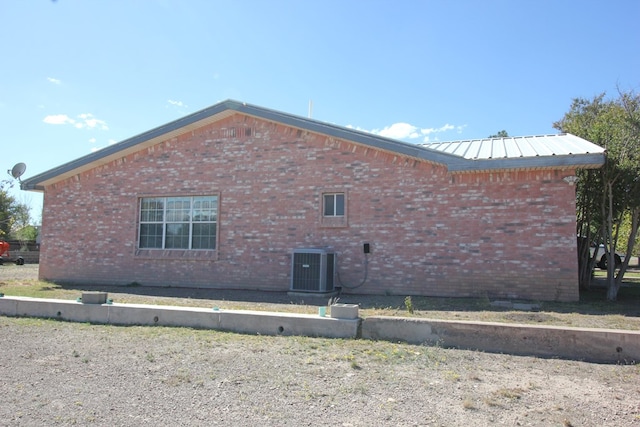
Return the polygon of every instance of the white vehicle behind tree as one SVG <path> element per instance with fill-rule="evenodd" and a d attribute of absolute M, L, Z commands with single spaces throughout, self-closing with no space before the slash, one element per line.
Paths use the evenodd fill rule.
<path fill-rule="evenodd" d="M 597 249 L 597 254 L 595 258 L 596 262 L 596 266 L 602 270 L 607 270 L 608 260 L 605 248 L 603 243 L 598 246 L 592 244 L 590 248 L 590 256 L 593 258 L 595 252 Z M 625 258 L 625 254 L 614 253 L 615 263 L 615 268 L 619 268 Z"/>

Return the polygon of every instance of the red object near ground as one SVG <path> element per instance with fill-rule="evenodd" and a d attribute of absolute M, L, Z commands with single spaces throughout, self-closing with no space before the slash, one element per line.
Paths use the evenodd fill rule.
<path fill-rule="evenodd" d="M 9 251 L 10 245 L 6 241 L 0 240 L 0 256 L 7 256 L 9 255 Z"/>
<path fill-rule="evenodd" d="M 10 244 L 4 240 L 0 240 L 0 266 L 6 261 L 13 262 L 17 265 L 24 265 L 24 259 L 19 256 L 14 259 L 10 258 L 9 250 Z"/>

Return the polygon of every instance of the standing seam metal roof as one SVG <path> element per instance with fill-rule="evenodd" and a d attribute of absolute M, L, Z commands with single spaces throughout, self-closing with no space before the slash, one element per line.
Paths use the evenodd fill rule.
<path fill-rule="evenodd" d="M 531 157 L 594 154 L 604 153 L 604 148 L 598 146 L 574 135 L 567 134 L 495 138 L 443 142 L 436 142 L 419 144 L 425 148 L 462 157 L 469 160 L 507 159 Z"/>

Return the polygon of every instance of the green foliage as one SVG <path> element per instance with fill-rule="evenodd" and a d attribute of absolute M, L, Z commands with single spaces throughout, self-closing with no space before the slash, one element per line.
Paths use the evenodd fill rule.
<path fill-rule="evenodd" d="M 12 237 L 18 240 L 23 242 L 34 241 L 37 239 L 39 232 L 38 228 L 32 225 L 28 225 L 13 232 L 12 233 Z"/>
<path fill-rule="evenodd" d="M 624 215 L 621 222 L 618 227 L 619 227 L 619 239 L 622 241 L 628 241 L 631 236 L 632 228 L 632 217 L 631 212 L 627 211 Z M 640 256 L 640 239 L 636 239 L 634 244 L 630 251 L 633 256 Z"/>
<path fill-rule="evenodd" d="M 506 130 L 502 130 L 497 133 L 492 135 L 489 135 L 488 138 L 504 138 L 509 137 L 509 136 Z"/>
<path fill-rule="evenodd" d="M 640 96 L 632 92 L 619 92 L 619 97 L 615 99 L 605 99 L 604 93 L 590 99 L 577 98 L 573 100 L 570 110 L 562 119 L 554 124 L 555 129 L 579 136 L 601 146 L 606 148 L 606 158 L 604 166 L 598 170 L 578 171 L 577 198 L 577 234 L 590 241 L 604 243 L 606 252 L 609 257 L 608 288 L 608 299 L 614 300 L 628 264 L 628 257 L 616 277 L 613 259 L 613 252 L 627 250 L 628 256 L 636 241 L 640 216 Z M 588 251 L 584 251 L 581 255 L 581 269 L 580 278 L 582 287 L 587 287 L 593 262 L 587 263 Z M 629 223 L 628 232 L 621 234 L 621 230 L 625 220 Z"/>
<path fill-rule="evenodd" d="M 15 199 L 11 196 L 4 189 L 0 189 L 0 238 L 6 238 L 11 230 L 15 220 L 14 216 L 15 212 Z"/>
<path fill-rule="evenodd" d="M 405 296 L 404 303 L 406 308 L 409 313 L 412 314 L 414 313 L 414 308 L 411 296 L 407 296 L 406 298 Z"/>
<path fill-rule="evenodd" d="M 8 193 L 7 188 L 10 188 L 12 184 L 8 181 L 0 181 L 0 238 L 7 239 L 12 232 L 23 228 L 29 224 L 30 220 L 30 210 L 27 204 L 17 202 L 14 197 Z"/>

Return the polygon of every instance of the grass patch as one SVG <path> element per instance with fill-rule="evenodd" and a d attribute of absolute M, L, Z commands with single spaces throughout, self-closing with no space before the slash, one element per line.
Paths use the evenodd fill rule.
<path fill-rule="evenodd" d="M 8 281 L 0 282 L 0 289 L 6 296 L 15 296 L 39 298 L 68 299 L 76 299 L 79 295 L 79 291 L 74 289 L 66 289 L 61 286 L 51 282 L 41 281 L 36 280 L 28 281 L 10 280 Z"/>
<path fill-rule="evenodd" d="M 469 398 L 465 398 L 463 401 L 463 408 L 467 410 L 474 410 L 478 409 L 474 402 Z"/>
<path fill-rule="evenodd" d="M 193 379 L 191 373 L 187 371 L 183 370 L 179 370 L 179 371 L 172 373 L 166 378 L 161 381 L 166 384 L 174 387 L 191 383 Z"/>
<path fill-rule="evenodd" d="M 451 370 L 448 370 L 444 372 L 444 379 L 449 380 L 447 381 L 457 382 L 461 380 L 461 376 L 460 374 L 456 372 Z"/>
<path fill-rule="evenodd" d="M 497 390 L 494 394 L 497 396 L 508 399 L 512 400 L 516 400 L 521 398 L 525 392 L 525 390 L 521 388 L 501 388 L 503 389 Z"/>

